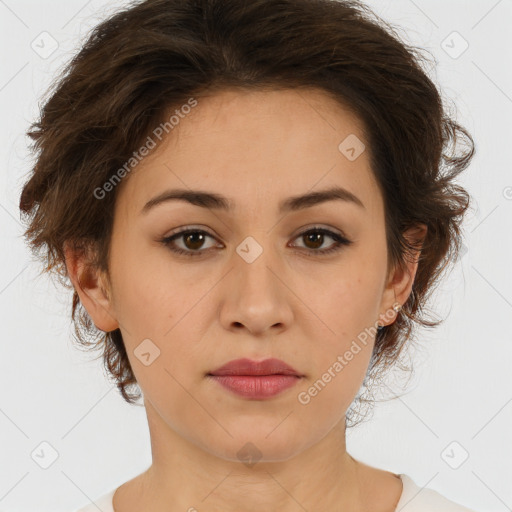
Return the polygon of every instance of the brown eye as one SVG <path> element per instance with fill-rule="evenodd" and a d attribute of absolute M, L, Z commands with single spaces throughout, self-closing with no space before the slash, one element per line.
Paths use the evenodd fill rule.
<path fill-rule="evenodd" d="M 345 237 L 324 228 L 313 228 L 298 235 L 297 239 L 303 238 L 305 245 L 305 251 L 314 254 L 323 255 L 338 251 L 344 245 L 349 245 L 353 243 Z M 335 242 L 330 248 L 318 250 L 324 244 L 326 236 L 334 240 Z"/>
<path fill-rule="evenodd" d="M 210 248 L 203 249 L 203 247 L 207 238 L 215 239 L 214 237 L 205 231 L 199 230 L 192 230 L 188 229 L 174 234 L 161 240 L 162 243 L 170 248 L 175 253 L 191 256 L 198 256 L 208 251 Z M 184 247 L 182 248 L 177 245 L 176 241 L 182 241 Z"/>
<path fill-rule="evenodd" d="M 190 232 L 190 233 L 183 235 L 183 240 L 186 247 L 192 250 L 196 250 L 200 249 L 204 242 L 205 236 L 200 232 Z"/>
<path fill-rule="evenodd" d="M 324 234 L 317 231 L 315 232 L 309 232 L 303 235 L 302 235 L 304 239 L 306 242 L 307 247 L 313 249 L 318 249 L 323 244 L 324 238 Z M 310 244 L 311 242 L 311 245 L 307 245 Z"/>

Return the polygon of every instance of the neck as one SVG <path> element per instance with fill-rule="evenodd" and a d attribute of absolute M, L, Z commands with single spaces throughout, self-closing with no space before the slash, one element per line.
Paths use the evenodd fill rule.
<path fill-rule="evenodd" d="M 206 450 L 181 436 L 169 427 L 150 405 L 146 403 L 151 439 L 153 462 L 149 469 L 143 474 L 138 491 L 141 508 L 155 511 L 202 510 L 232 512 L 254 512 L 264 510 L 279 510 L 283 512 L 295 512 L 305 510 L 362 510 L 358 463 L 346 451 L 344 421 L 336 426 L 318 443 L 285 460 L 273 460 L 263 454 L 253 445 L 246 445 L 248 459 L 243 461 L 220 457 Z"/>

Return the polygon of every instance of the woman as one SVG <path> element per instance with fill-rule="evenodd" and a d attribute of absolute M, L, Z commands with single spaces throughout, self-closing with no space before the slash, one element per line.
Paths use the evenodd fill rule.
<path fill-rule="evenodd" d="M 346 428 L 355 426 L 360 387 L 374 385 L 397 360 L 417 324 L 437 326 L 420 315 L 426 298 L 460 248 L 460 227 L 470 196 L 453 179 L 468 166 L 475 150 L 469 133 L 446 115 L 439 92 L 421 68 L 419 51 L 406 45 L 366 7 L 354 1 L 311 0 L 147 0 L 120 12 L 100 24 L 69 66 L 29 132 L 39 153 L 33 173 L 21 192 L 20 209 L 31 217 L 25 234 L 33 249 L 46 247 L 47 269 L 71 281 L 74 289 L 72 314 L 80 342 L 95 334 L 106 365 L 126 402 L 134 403 L 142 394 L 129 394 L 130 387 L 142 391 L 151 436 L 152 464 L 146 471 L 80 510 L 124 511 L 248 510 L 469 511 L 432 490 L 419 488 L 411 477 L 368 466 L 353 458 L 345 447 Z M 446 149 L 462 135 L 471 143 L 465 153 L 448 153 Z"/>

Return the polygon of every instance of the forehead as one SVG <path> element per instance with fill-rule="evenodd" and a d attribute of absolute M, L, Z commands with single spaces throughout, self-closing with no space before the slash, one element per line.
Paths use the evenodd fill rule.
<path fill-rule="evenodd" d="M 277 133 L 281 142 L 292 137 L 296 139 L 302 134 L 303 138 L 318 143 L 318 137 L 324 137 L 328 133 L 334 136 L 348 130 L 364 139 L 363 124 L 355 114 L 346 106 L 341 104 L 324 91 L 316 89 L 289 89 L 267 90 L 228 89 L 196 98 L 199 104 L 181 120 L 173 131 L 175 136 L 169 136 L 166 142 L 170 143 L 211 133 L 237 135 L 238 139 L 246 134 L 257 135 L 254 142 L 261 141 L 269 144 Z"/>
<path fill-rule="evenodd" d="M 376 200 L 374 195 L 378 194 L 370 168 L 368 151 L 363 150 L 356 159 L 350 160 L 344 152 L 347 140 L 366 145 L 362 122 L 348 109 L 323 92 L 314 90 L 278 90 L 266 91 L 228 90 L 196 98 L 198 104 L 185 115 L 180 116 L 180 121 L 154 150 L 137 165 L 136 172 L 130 176 L 123 192 L 124 200 L 140 211 L 149 199 L 169 188 L 217 191 L 235 199 L 234 209 L 244 206 L 260 208 L 263 203 L 268 207 L 271 200 L 279 204 L 283 196 L 299 195 L 317 188 L 325 189 L 330 186 L 343 186 L 368 203 Z"/>

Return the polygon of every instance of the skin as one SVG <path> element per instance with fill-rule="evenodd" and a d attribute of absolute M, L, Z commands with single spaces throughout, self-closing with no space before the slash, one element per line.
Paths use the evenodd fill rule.
<path fill-rule="evenodd" d="M 122 184 L 116 204 L 108 276 L 87 267 L 87 258 L 67 250 L 66 263 L 70 277 L 96 327 L 107 332 L 120 327 L 134 373 L 143 392 L 150 433 L 153 463 L 145 472 L 118 488 L 113 500 L 116 512 L 201 510 L 230 512 L 328 510 L 393 511 L 402 493 L 402 481 L 392 473 L 357 462 L 345 449 L 345 415 L 365 377 L 374 343 L 373 336 L 333 379 L 304 406 L 296 397 L 319 379 L 364 329 L 394 322 L 393 303 L 403 304 L 411 292 L 418 258 L 386 274 L 387 257 L 383 200 L 370 169 L 368 150 L 351 162 L 337 147 L 351 133 L 364 142 L 362 126 L 356 117 L 320 91 L 252 91 L 228 90 L 198 99 L 199 103 Z M 261 360 L 271 357 L 282 359 L 304 375 L 295 386 L 270 399 L 256 401 L 236 396 L 205 375 L 229 361 L 241 357 Z M 232 213 L 204 208 L 181 201 L 164 202 L 142 216 L 141 209 L 147 201 L 171 187 L 208 191 L 225 195 L 235 204 Z M 336 185 L 347 188 L 364 203 L 364 209 L 350 202 L 328 201 L 304 210 L 280 215 L 276 209 L 281 200 Z M 192 257 L 175 254 L 159 240 L 189 226 L 209 232 L 202 244 L 183 236 L 175 240 L 175 246 L 204 254 Z M 324 257 L 317 252 L 336 244 L 327 234 L 317 245 L 301 233 L 316 226 L 340 233 L 353 242 Z M 264 250 L 256 260 L 248 264 L 235 250 L 250 235 Z M 161 353 L 148 367 L 134 354 L 141 341 L 149 338 Z M 249 441 L 262 456 L 252 467 L 240 461 L 236 453 Z M 417 241 L 425 238 L 425 225 L 406 233 Z"/>

